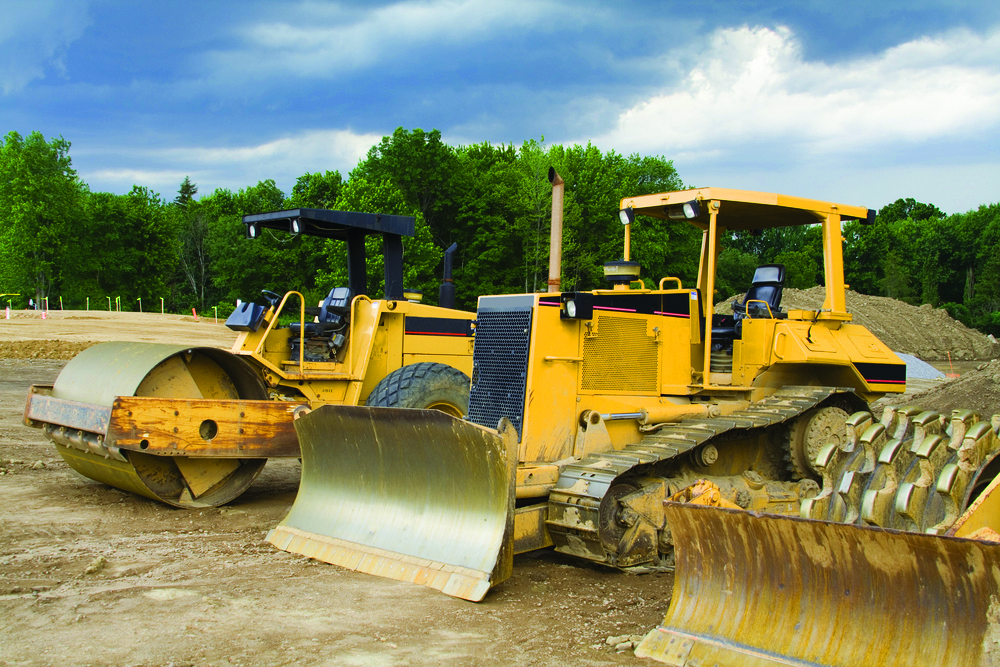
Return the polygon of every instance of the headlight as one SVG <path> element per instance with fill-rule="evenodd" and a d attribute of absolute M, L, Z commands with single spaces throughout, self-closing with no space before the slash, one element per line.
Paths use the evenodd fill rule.
<path fill-rule="evenodd" d="M 593 319 L 594 297 L 593 293 L 583 292 L 568 292 L 562 294 L 560 298 L 562 306 L 559 312 L 560 319 L 565 320 L 588 320 Z"/>

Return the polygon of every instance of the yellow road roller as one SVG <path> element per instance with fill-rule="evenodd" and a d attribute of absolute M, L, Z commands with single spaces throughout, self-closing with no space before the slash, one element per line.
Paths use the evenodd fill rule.
<path fill-rule="evenodd" d="M 411 301 L 403 288 L 402 237 L 415 234 L 413 217 L 300 208 L 243 217 L 249 240 L 266 229 L 347 241 L 349 285 L 335 288 L 316 306 L 306 306 L 300 293 L 265 293 L 265 304 L 241 303 L 226 324 L 240 333 L 231 351 L 194 346 L 115 342 L 90 347 L 69 362 L 52 385 L 31 387 L 23 422 L 42 431 L 72 468 L 89 478 L 175 506 L 193 508 L 216 506 L 234 499 L 247 489 L 270 457 L 299 457 L 299 445 L 292 423 L 295 416 L 323 404 L 378 405 L 440 410 L 457 418 L 467 413 L 475 314 L 455 310 L 449 270 L 455 246 L 446 253 L 446 280 L 442 288 L 442 308 Z M 385 260 L 385 296 L 379 300 L 366 297 L 365 236 L 382 235 Z M 279 322 L 286 310 L 295 317 L 287 327 Z"/>

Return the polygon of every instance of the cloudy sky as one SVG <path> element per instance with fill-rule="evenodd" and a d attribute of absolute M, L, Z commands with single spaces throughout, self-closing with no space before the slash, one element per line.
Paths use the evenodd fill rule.
<path fill-rule="evenodd" d="M 841 0 L 733 1 L 443 0 L 383 2 L 180 0 L 0 0 L 0 134 L 38 132 L 71 140 L 74 165 L 93 190 L 127 192 L 135 182 L 174 198 L 179 182 L 189 174 L 204 195 L 217 187 L 240 188 L 270 177 L 286 192 L 305 171 L 339 170 L 346 176 L 373 143 L 397 127 L 439 129 L 452 145 L 486 141 L 519 145 L 527 138 L 565 144 L 592 142 L 599 149 L 672 158 L 684 183 L 780 192 L 878 208 L 902 196 L 933 203 L 949 214 L 1000 201 L 1000 4 L 994 0 Z"/>

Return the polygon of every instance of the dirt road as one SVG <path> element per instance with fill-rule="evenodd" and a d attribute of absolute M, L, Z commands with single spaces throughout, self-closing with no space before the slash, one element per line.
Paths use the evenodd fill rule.
<path fill-rule="evenodd" d="M 263 542 L 263 536 L 287 513 L 297 489 L 298 463 L 272 460 L 247 494 L 223 508 L 203 511 L 177 510 L 82 478 L 66 466 L 39 432 L 20 423 L 29 384 L 52 382 L 65 361 L 10 359 L 69 342 L 79 346 L 102 340 L 143 340 L 229 346 L 234 335 L 221 325 L 174 316 L 91 314 L 55 314 L 44 322 L 35 316 L 0 321 L 0 358 L 0 665 L 362 665 L 375 667 L 405 665 L 635 665 L 649 663 L 606 644 L 609 637 L 643 633 L 661 622 L 671 594 L 672 574 L 630 575 L 577 563 L 548 551 L 516 558 L 514 576 L 476 605 L 428 589 L 358 574 L 282 552 Z"/>

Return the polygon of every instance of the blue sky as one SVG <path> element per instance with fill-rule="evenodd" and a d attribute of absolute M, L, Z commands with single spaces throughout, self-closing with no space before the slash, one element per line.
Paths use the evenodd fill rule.
<path fill-rule="evenodd" d="M 444 0 L 352 3 L 339 2 L 0 0 L 0 131 L 65 136 L 78 173 L 95 191 L 127 192 L 134 183 L 149 186 L 171 200 L 185 174 L 206 194 L 217 187 L 240 188 L 270 177 L 287 193 L 299 174 L 338 169 L 345 176 L 374 143 L 397 127 L 439 129 L 450 144 L 515 143 L 544 137 L 546 144 L 592 143 L 601 149 L 671 158 L 685 183 L 771 191 L 878 208 L 900 197 L 912 197 L 953 213 L 1000 201 L 1000 2 L 863 0 L 599 2 L 556 0 Z"/>

